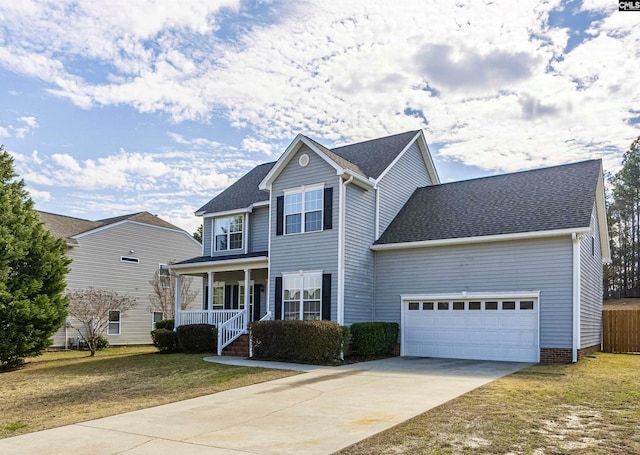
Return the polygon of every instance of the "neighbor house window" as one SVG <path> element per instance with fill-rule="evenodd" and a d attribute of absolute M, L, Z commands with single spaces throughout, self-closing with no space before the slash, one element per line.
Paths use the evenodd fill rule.
<path fill-rule="evenodd" d="M 285 192 L 284 201 L 285 234 L 291 234 L 307 232 L 321 231 L 323 226 L 323 198 L 324 188 L 308 188 L 297 191 Z"/>
<path fill-rule="evenodd" d="M 160 287 L 165 289 L 170 287 L 170 269 L 164 264 L 159 264 L 158 276 L 158 280 Z"/>
<path fill-rule="evenodd" d="M 107 334 L 110 335 L 120 335 L 121 327 L 121 313 L 117 309 L 113 311 L 109 311 L 108 319 L 108 323 Z"/>
<path fill-rule="evenodd" d="M 152 329 L 155 330 L 157 322 L 164 320 L 164 313 L 162 312 L 154 311 L 152 315 Z"/>
<path fill-rule="evenodd" d="M 310 273 L 283 274 L 283 319 L 287 320 L 321 320 L 322 282 L 322 274 L 318 272 Z"/>
<path fill-rule="evenodd" d="M 239 215 L 226 218 L 220 218 L 215 220 L 215 251 L 239 250 L 243 248 L 243 235 L 244 215 Z"/>

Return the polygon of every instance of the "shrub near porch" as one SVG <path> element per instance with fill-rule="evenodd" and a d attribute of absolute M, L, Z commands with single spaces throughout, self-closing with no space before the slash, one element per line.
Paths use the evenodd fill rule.
<path fill-rule="evenodd" d="M 340 355 L 343 341 L 343 328 L 335 322 L 327 321 L 310 321 L 276 320 L 270 321 L 253 322 L 250 326 L 253 349 L 253 358 L 255 359 L 317 364 L 323 364 L 338 359 Z"/>

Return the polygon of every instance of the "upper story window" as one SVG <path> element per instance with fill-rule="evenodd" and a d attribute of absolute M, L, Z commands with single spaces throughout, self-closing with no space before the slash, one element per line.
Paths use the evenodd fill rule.
<path fill-rule="evenodd" d="M 306 232 L 320 231 L 323 227 L 323 198 L 324 188 L 311 188 L 288 192 L 285 192 L 284 201 L 284 208 L 285 234 L 292 234 Z"/>
<path fill-rule="evenodd" d="M 170 287 L 171 281 L 171 273 L 169 269 L 166 264 L 159 264 L 158 277 L 158 282 L 161 288 L 165 289 Z"/>
<path fill-rule="evenodd" d="M 215 220 L 215 251 L 239 250 L 243 248 L 243 233 L 244 219 L 243 215 L 239 215 L 226 218 L 219 218 Z"/>

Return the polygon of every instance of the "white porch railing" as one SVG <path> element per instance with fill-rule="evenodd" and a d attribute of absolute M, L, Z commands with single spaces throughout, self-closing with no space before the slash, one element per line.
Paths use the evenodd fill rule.
<path fill-rule="evenodd" d="M 203 310 L 194 311 L 190 310 L 183 310 L 176 313 L 175 326 L 177 327 L 181 325 L 194 324 L 209 324 L 217 326 L 227 321 L 240 313 L 244 313 L 244 310 L 215 310 L 211 311 Z"/>
<path fill-rule="evenodd" d="M 247 317 L 248 313 L 242 310 L 240 312 L 226 321 L 218 325 L 218 339 L 217 354 L 222 355 L 222 350 L 243 334 L 247 332 Z"/>

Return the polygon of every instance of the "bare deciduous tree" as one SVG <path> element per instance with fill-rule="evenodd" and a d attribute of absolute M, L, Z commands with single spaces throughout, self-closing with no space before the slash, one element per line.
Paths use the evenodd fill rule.
<path fill-rule="evenodd" d="M 158 269 L 154 274 L 153 278 L 149 283 L 151 284 L 153 291 L 149 296 L 151 311 L 162 312 L 165 319 L 175 319 L 175 296 L 177 283 L 176 274 L 168 269 L 163 267 Z M 181 279 L 181 309 L 186 309 L 194 300 L 198 292 L 191 289 L 193 278 L 184 276 Z"/>
<path fill-rule="evenodd" d="M 89 289 L 77 290 L 67 293 L 69 301 L 68 314 L 79 322 L 72 322 L 72 327 L 76 329 L 89 348 L 92 357 L 94 356 L 97 349 L 98 337 L 104 335 L 110 323 L 110 315 L 114 312 L 120 312 L 119 322 L 122 314 L 135 306 L 136 302 L 135 298 L 125 295 L 120 295 L 114 291 L 102 289 L 88 288 Z"/>

